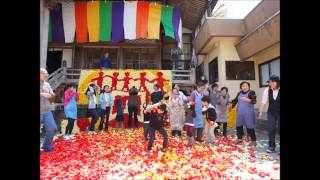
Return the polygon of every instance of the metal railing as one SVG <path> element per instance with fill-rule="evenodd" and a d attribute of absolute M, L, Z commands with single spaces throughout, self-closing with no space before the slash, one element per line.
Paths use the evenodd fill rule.
<path fill-rule="evenodd" d="M 52 73 L 48 76 L 48 81 L 50 84 L 52 88 L 52 89 L 56 89 L 61 83 L 65 81 L 65 68 L 62 67 L 58 69 Z"/>
<path fill-rule="evenodd" d="M 79 80 L 80 76 L 81 69 L 76 69 L 61 67 L 49 75 L 48 80 L 52 88 L 52 89 L 56 89 L 60 84 L 65 83 L 75 83 L 77 84 Z"/>
<path fill-rule="evenodd" d="M 192 69 L 188 70 L 172 70 L 172 82 L 176 84 L 194 84 L 195 82 L 195 71 L 193 67 Z"/>

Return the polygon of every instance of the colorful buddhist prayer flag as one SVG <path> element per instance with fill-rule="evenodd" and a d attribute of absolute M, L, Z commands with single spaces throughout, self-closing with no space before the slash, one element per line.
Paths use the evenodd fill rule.
<path fill-rule="evenodd" d="M 62 2 L 62 14 L 64 30 L 65 42 L 67 43 L 71 43 L 74 41 L 75 31 L 75 14 L 74 16 L 75 11 L 74 6 L 74 2 Z"/>
<path fill-rule="evenodd" d="M 148 38 L 148 24 L 149 8 L 149 4 L 148 2 L 138 1 L 137 3 L 137 7 L 136 24 L 136 37 L 137 39 L 142 38 Z"/>
<path fill-rule="evenodd" d="M 179 44 L 178 42 L 178 47 L 182 50 L 183 50 L 183 46 L 182 31 L 182 21 L 180 17 L 180 20 L 178 32 L 180 39 Z"/>
<path fill-rule="evenodd" d="M 88 41 L 88 36 L 87 19 L 87 3 L 85 2 L 75 2 L 75 11 L 76 29 L 76 34 L 77 42 L 79 43 L 83 43 Z"/>
<path fill-rule="evenodd" d="M 48 34 L 48 42 L 52 42 L 52 25 L 51 20 L 49 17 L 49 21 Z"/>
<path fill-rule="evenodd" d="M 100 2 L 98 1 L 90 1 L 88 2 L 87 3 L 87 21 L 89 37 L 89 41 L 92 42 L 98 42 L 99 40 L 99 10 Z"/>
<path fill-rule="evenodd" d="M 163 25 L 165 31 L 165 35 L 170 37 L 175 38 L 174 35 L 173 25 L 172 21 L 173 9 L 171 6 L 162 6 L 161 19 L 161 21 Z"/>
<path fill-rule="evenodd" d="M 175 7 L 176 8 L 173 8 L 172 22 L 173 26 L 174 34 L 176 40 L 179 44 L 180 41 L 179 28 L 181 15 L 179 9 Z"/>
<path fill-rule="evenodd" d="M 125 39 L 129 39 L 131 40 L 136 39 L 136 25 L 137 7 L 137 1 L 132 1 L 130 2 L 124 2 L 124 25 L 123 23 L 124 29 L 124 33 Z"/>
<path fill-rule="evenodd" d="M 153 3 L 149 3 L 149 9 L 148 26 L 148 39 L 159 39 L 160 33 L 160 29 L 161 11 L 161 4 Z"/>
<path fill-rule="evenodd" d="M 52 24 L 53 40 L 55 42 L 63 43 L 65 42 L 64 35 L 63 21 L 62 16 L 62 7 L 60 3 L 58 4 L 58 8 L 50 11 L 50 16 Z"/>
<path fill-rule="evenodd" d="M 104 1 L 100 1 L 100 24 L 99 29 L 100 27 L 99 34 L 99 40 L 102 41 L 110 41 L 111 39 L 112 18 L 112 3 L 110 2 Z"/>
<path fill-rule="evenodd" d="M 117 42 L 122 41 L 124 38 L 123 18 L 124 8 L 124 3 L 122 2 L 112 2 L 112 41 Z"/>

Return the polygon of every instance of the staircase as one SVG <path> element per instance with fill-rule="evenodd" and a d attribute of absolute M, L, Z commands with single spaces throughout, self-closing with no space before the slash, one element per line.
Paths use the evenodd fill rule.
<path fill-rule="evenodd" d="M 54 90 L 59 87 L 62 83 L 67 83 L 65 84 L 73 83 L 78 84 L 78 83 L 80 76 L 81 69 L 76 69 L 61 67 L 49 75 L 48 80 L 53 90 Z"/>

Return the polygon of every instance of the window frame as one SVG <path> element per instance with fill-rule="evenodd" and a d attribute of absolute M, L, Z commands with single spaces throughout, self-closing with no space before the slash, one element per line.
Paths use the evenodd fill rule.
<path fill-rule="evenodd" d="M 196 81 L 197 81 L 201 80 L 201 76 L 202 76 L 204 75 L 204 62 L 200 63 L 202 64 L 197 65 L 196 70 Z M 199 75 L 200 75 L 200 77 L 198 77 Z M 201 70 L 202 68 L 202 72 Z M 201 73 L 201 75 L 200 74 Z"/>
<path fill-rule="evenodd" d="M 255 61 L 242 61 L 244 62 L 237 60 L 226 60 L 225 63 L 225 72 L 226 80 L 230 80 L 233 81 L 231 80 L 238 81 L 254 81 L 256 80 L 255 65 Z M 227 67 L 227 62 L 232 62 L 245 63 L 249 63 L 247 62 L 253 63 L 253 79 L 228 79 L 228 77 L 227 72 L 228 74 Z"/>
<path fill-rule="evenodd" d="M 280 56 L 278 56 L 276 57 L 271 59 L 264 62 L 260 64 L 258 64 L 258 68 L 259 80 L 259 87 L 261 88 L 268 87 L 268 83 L 267 85 L 263 85 L 262 82 L 262 77 L 261 66 L 266 65 L 264 64 L 268 64 L 269 76 L 269 77 L 271 76 L 270 71 L 271 73 L 271 62 L 278 60 L 280 61 Z"/>
<path fill-rule="evenodd" d="M 209 76 L 209 83 L 211 84 L 215 83 L 219 81 L 219 69 L 218 60 L 218 56 L 214 58 L 213 57 L 213 61 L 212 59 L 208 64 Z M 211 80 L 211 74 L 212 70 L 211 72 L 211 66 L 210 68 L 211 64 L 215 63 L 216 60 L 217 67 L 216 71 L 217 69 L 217 75 L 216 79 L 217 78 L 215 82 L 212 78 Z"/>

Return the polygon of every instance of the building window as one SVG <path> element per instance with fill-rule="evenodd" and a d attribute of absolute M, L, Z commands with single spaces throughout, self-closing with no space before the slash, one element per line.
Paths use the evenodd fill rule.
<path fill-rule="evenodd" d="M 259 83 L 260 87 L 264 87 L 268 86 L 268 84 L 267 82 L 270 76 L 274 74 L 280 77 L 280 57 L 278 57 L 276 58 L 271 60 L 264 63 L 258 65 L 259 69 Z"/>
<path fill-rule="evenodd" d="M 204 75 L 203 71 L 204 73 L 204 65 L 202 62 L 201 64 L 197 66 L 196 71 L 196 81 L 198 81 L 202 79 L 200 78 Z"/>
<path fill-rule="evenodd" d="M 209 83 L 211 84 L 217 82 L 218 82 L 218 57 L 217 57 L 209 63 Z"/>
<path fill-rule="evenodd" d="M 252 61 L 247 61 L 243 62 L 239 61 L 226 61 L 226 80 L 255 80 L 254 66 L 254 62 Z"/>

